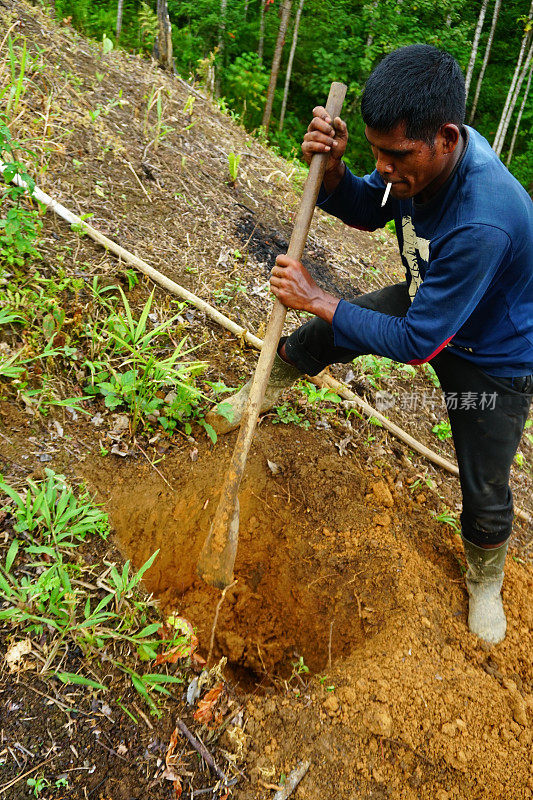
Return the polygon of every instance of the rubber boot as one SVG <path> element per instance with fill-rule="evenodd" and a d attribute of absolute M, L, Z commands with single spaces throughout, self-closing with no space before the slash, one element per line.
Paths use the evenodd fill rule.
<path fill-rule="evenodd" d="M 246 406 L 253 379 L 250 379 L 236 394 L 216 405 L 206 416 L 206 420 L 215 430 L 217 434 L 225 434 L 239 426 Z M 283 360 L 280 356 L 276 354 L 260 413 L 264 413 L 272 408 L 276 403 L 282 391 L 292 385 L 302 374 L 297 368 Z M 224 415 L 217 410 L 224 405 Z"/>
<path fill-rule="evenodd" d="M 479 547 L 462 537 L 468 568 L 466 575 L 466 584 L 469 596 L 469 609 L 468 624 L 471 631 L 480 638 L 488 643 L 495 644 L 500 642 L 505 638 L 507 623 L 502 601 L 501 592 L 504 574 L 504 566 L 508 545 L 508 541 L 498 547 L 487 549 Z"/>

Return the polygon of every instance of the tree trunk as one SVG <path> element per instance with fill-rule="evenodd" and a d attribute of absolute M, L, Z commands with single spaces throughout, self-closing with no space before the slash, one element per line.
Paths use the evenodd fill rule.
<path fill-rule="evenodd" d="M 216 98 L 220 96 L 220 74 L 224 67 L 225 38 L 226 24 L 227 0 L 220 0 L 220 15 L 219 34 L 218 47 L 219 67 L 216 71 L 216 77 L 214 90 Z"/>
<path fill-rule="evenodd" d="M 266 0 L 261 0 L 260 13 L 259 41 L 258 44 L 258 55 L 261 60 L 263 58 L 264 44 L 264 34 L 265 20 Z"/>
<path fill-rule="evenodd" d="M 157 0 L 158 36 L 158 56 L 159 64 L 164 70 L 174 71 L 171 31 L 171 27 L 166 0 Z"/>
<path fill-rule="evenodd" d="M 480 72 L 478 78 L 475 94 L 470 113 L 469 123 L 471 124 L 474 118 L 476 110 L 482 83 L 490 54 L 502 0 L 495 0 L 495 3 L 489 36 L 487 42 Z"/>
<path fill-rule="evenodd" d="M 370 51 L 374 41 L 374 26 L 372 22 L 372 17 L 378 7 L 379 0 L 373 0 L 371 7 L 372 12 L 370 16 L 369 24 L 369 28 L 364 48 L 364 57 L 369 61 L 371 60 L 371 56 Z"/>
<path fill-rule="evenodd" d="M 262 123 L 266 133 L 269 128 L 276 85 L 279 71 L 283 48 L 291 10 L 292 0 L 283 0 L 281 8 L 281 19 L 274 53 L 266 102 Z"/>
<path fill-rule="evenodd" d="M 529 49 L 524 65 L 517 80 L 515 88 L 501 132 L 500 137 L 499 148 L 496 154 L 500 155 L 503 149 L 504 144 L 508 128 L 520 93 L 521 87 L 533 59 L 533 43 L 531 43 Z M 531 36 L 529 41 L 531 42 Z"/>
<path fill-rule="evenodd" d="M 118 0 L 117 8 L 116 31 L 116 42 L 118 46 L 122 28 L 123 6 L 123 0 Z"/>
<path fill-rule="evenodd" d="M 466 97 L 468 97 L 469 89 L 474 69 L 479 42 L 482 30 L 485 16 L 488 5 L 488 0 L 483 0 L 476 27 L 472 46 L 470 58 L 465 79 L 465 89 Z"/>
<path fill-rule="evenodd" d="M 289 87 L 291 78 L 293 62 L 297 43 L 300 21 L 305 0 L 300 0 L 296 15 L 294 26 L 292 42 L 289 57 L 286 74 L 283 99 L 279 123 L 279 130 L 282 132 L 288 97 Z"/>
<path fill-rule="evenodd" d="M 509 166 L 511 161 L 523 112 L 529 94 L 533 73 L 533 62 L 529 69 L 529 74 L 522 101 L 517 118 L 509 151 L 506 162 L 506 166 Z"/>
<path fill-rule="evenodd" d="M 529 25 L 526 25 L 516 66 L 501 117 L 492 147 L 499 156 L 503 145 L 501 138 L 502 131 L 506 123 L 508 116 L 508 110 L 512 100 L 520 73 L 525 52 L 529 42 L 530 34 Z M 528 24 L 533 14 L 533 0 L 532 1 L 528 17 Z"/>

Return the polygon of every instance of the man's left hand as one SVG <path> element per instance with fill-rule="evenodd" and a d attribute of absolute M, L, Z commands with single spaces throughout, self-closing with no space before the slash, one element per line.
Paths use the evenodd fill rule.
<path fill-rule="evenodd" d="M 331 324 L 339 299 L 327 293 L 319 287 L 304 266 L 299 262 L 284 255 L 279 255 L 276 260 L 276 265 L 272 270 L 270 282 L 271 290 L 284 306 L 292 309 L 304 311 L 315 314 Z"/>

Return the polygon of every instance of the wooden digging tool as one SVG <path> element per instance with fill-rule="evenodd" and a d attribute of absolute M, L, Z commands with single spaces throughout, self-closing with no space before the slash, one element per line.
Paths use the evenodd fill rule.
<path fill-rule="evenodd" d="M 229 468 L 226 475 L 219 502 L 209 533 L 202 548 L 197 566 L 197 573 L 206 583 L 223 589 L 233 581 L 233 571 L 238 543 L 239 517 L 238 493 L 253 435 L 283 328 L 287 309 L 276 298 L 270 316 L 248 400 Z M 291 237 L 287 255 L 292 259 L 301 260 L 329 153 L 313 155 Z M 344 84 L 335 82 L 331 86 L 326 106 L 326 110 L 332 120 L 340 114 L 347 88 Z"/>

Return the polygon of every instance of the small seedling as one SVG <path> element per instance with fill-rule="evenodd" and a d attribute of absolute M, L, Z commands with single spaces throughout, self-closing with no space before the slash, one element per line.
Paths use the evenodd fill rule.
<path fill-rule="evenodd" d="M 38 776 L 35 778 L 31 777 L 27 779 L 27 784 L 33 791 L 34 796 L 38 797 L 44 789 L 50 785 L 49 781 L 43 776 Z"/>
<path fill-rule="evenodd" d="M 232 185 L 235 186 L 238 175 L 239 166 L 242 156 L 231 152 L 228 155 L 228 162 L 229 172 L 231 180 Z"/>
<path fill-rule="evenodd" d="M 526 421 L 525 426 L 525 431 L 526 431 L 525 435 L 530 444 L 533 445 L 533 434 L 528 432 L 533 426 L 533 420 L 530 419 Z"/>
<path fill-rule="evenodd" d="M 106 55 L 114 49 L 114 46 L 112 40 L 107 37 L 106 33 L 103 33 L 102 40 L 102 49 L 103 55 Z"/>
<path fill-rule="evenodd" d="M 310 426 L 310 422 L 302 417 L 294 408 L 292 408 L 288 402 L 285 402 L 274 408 L 276 415 L 272 420 L 273 424 L 279 423 L 288 424 L 295 424 L 307 430 Z"/>
<path fill-rule="evenodd" d="M 298 661 L 292 663 L 293 669 L 293 673 L 297 675 L 308 674 L 310 669 L 305 665 L 303 656 L 300 656 Z"/>
<path fill-rule="evenodd" d="M 460 529 L 457 523 L 457 518 L 449 511 L 447 510 L 439 514 L 435 514 L 436 521 L 449 525 L 456 533 L 460 533 Z"/>
<path fill-rule="evenodd" d="M 316 404 L 322 402 L 342 403 L 342 401 L 340 396 L 332 391 L 327 387 L 318 388 L 308 382 L 304 381 L 300 388 L 310 404 Z"/>
<path fill-rule="evenodd" d="M 439 440 L 445 441 L 451 437 L 452 435 L 450 423 L 447 421 L 442 420 L 432 427 L 432 432 L 436 435 Z"/>

